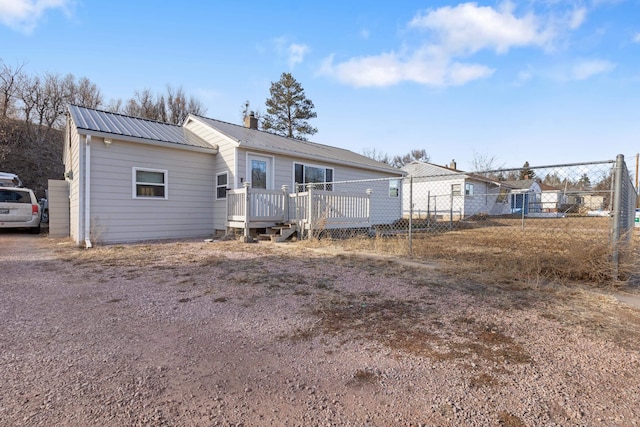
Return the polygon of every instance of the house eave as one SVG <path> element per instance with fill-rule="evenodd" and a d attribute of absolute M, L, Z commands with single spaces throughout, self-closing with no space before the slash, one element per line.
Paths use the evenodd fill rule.
<path fill-rule="evenodd" d="M 284 150 L 275 148 L 259 147 L 244 141 L 237 141 L 239 148 L 250 150 L 257 152 L 275 154 L 285 155 L 289 157 L 297 158 L 307 160 L 320 161 L 331 164 L 344 166 L 366 170 L 396 175 L 399 177 L 407 176 L 407 173 L 399 169 L 395 170 L 391 169 L 358 163 L 344 161 L 337 159 L 328 157 L 307 155 L 303 153 Z"/>
<path fill-rule="evenodd" d="M 209 148 L 182 144 L 173 142 L 154 140 L 111 133 L 91 130 L 81 128 L 77 128 L 79 134 L 95 136 L 118 141 L 131 142 L 149 145 L 182 150 L 214 154 L 218 154 L 218 149 L 213 147 Z"/>

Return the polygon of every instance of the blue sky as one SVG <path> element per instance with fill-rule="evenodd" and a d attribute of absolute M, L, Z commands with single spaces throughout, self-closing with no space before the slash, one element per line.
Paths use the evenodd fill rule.
<path fill-rule="evenodd" d="M 342 1 L 194 1 L 0 0 L 0 59 L 10 67 L 24 62 L 28 74 L 51 72 L 90 78 L 102 91 L 105 100 L 131 97 L 137 89 L 163 93 L 168 83 L 203 101 L 209 117 L 240 124 L 243 103 L 249 99 L 252 109 L 264 112 L 270 84 L 288 71 L 302 84 L 319 117 L 310 121 L 320 131 L 309 139 L 362 153 L 364 149 L 395 155 L 417 148 L 427 149 L 433 163 L 446 164 L 455 159 L 460 169 L 471 169 L 474 156 L 495 157 L 497 166 L 545 165 L 606 160 L 623 153 L 634 165 L 640 127 L 640 1 L 608 0 L 577 1 L 533 0 L 526 2 L 452 2 L 404 0 L 400 2 Z"/>

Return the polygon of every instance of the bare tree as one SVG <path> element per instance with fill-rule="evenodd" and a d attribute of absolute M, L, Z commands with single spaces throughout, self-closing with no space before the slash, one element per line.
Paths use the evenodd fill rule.
<path fill-rule="evenodd" d="M 95 83 L 92 83 L 87 77 L 82 77 L 73 86 L 70 102 L 75 105 L 88 108 L 99 108 L 103 103 L 102 93 Z"/>
<path fill-rule="evenodd" d="M 167 86 L 167 93 L 154 96 L 148 88 L 141 91 L 136 91 L 134 97 L 128 100 L 122 112 L 127 115 L 176 124 L 180 124 L 185 120 L 189 113 L 200 115 L 204 114 L 205 110 L 202 103 L 194 97 L 187 97 L 182 88 L 174 89 L 171 86 Z M 117 100 L 117 103 L 111 105 L 110 111 L 114 111 L 114 108 L 120 108 L 121 102 Z"/>
<path fill-rule="evenodd" d="M 17 97 L 20 101 L 21 107 L 21 114 L 22 118 L 25 122 L 30 123 L 34 120 L 33 114 L 37 114 L 39 110 L 38 107 L 42 102 L 41 98 L 44 96 L 41 84 L 41 78 L 38 76 L 31 76 L 23 75 L 20 81 Z M 44 121 L 43 115 L 41 115 L 42 121 Z"/>
<path fill-rule="evenodd" d="M 19 90 L 19 83 L 23 75 L 22 70 L 24 66 L 24 63 L 20 63 L 14 68 L 7 65 L 0 59 L 0 117 L 6 118 L 11 115 L 16 95 Z"/>
<path fill-rule="evenodd" d="M 479 175 L 485 176 L 485 177 L 493 179 L 499 179 L 502 173 L 497 170 L 504 167 L 504 164 L 498 165 L 496 156 L 491 156 L 479 153 L 475 151 L 473 153 L 474 156 L 472 162 L 472 171 Z"/>
<path fill-rule="evenodd" d="M 410 152 L 402 156 L 398 155 L 394 156 L 389 165 L 400 168 L 409 163 L 413 161 L 428 162 L 430 158 L 425 149 L 412 149 Z"/>
<path fill-rule="evenodd" d="M 378 151 L 374 148 L 368 149 L 370 148 L 366 148 L 362 150 L 362 154 L 367 157 L 374 160 L 390 165 L 392 162 L 392 158 L 390 158 L 388 154 L 380 151 Z"/>
<path fill-rule="evenodd" d="M 123 102 L 121 98 L 117 98 L 119 99 L 111 99 L 107 105 L 106 104 L 105 110 L 114 113 L 123 114 L 124 112 Z"/>

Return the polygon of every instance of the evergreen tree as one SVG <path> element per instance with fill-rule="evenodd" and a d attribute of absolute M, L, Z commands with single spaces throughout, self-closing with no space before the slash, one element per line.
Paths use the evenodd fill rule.
<path fill-rule="evenodd" d="M 534 179 L 536 175 L 535 176 L 535 172 L 531 169 L 528 161 L 527 161 L 523 164 L 523 168 L 520 171 L 518 178 L 518 179 L 522 180 L 527 179 Z"/>
<path fill-rule="evenodd" d="M 266 100 L 267 113 L 264 117 L 262 123 L 262 129 L 266 131 L 287 137 L 305 140 L 307 135 L 312 135 L 316 133 L 317 129 L 311 126 L 307 120 L 318 116 L 313 110 L 314 106 L 312 101 L 307 98 L 302 87 L 290 73 L 283 73 L 279 81 L 271 83 L 270 93 L 271 97 Z"/>

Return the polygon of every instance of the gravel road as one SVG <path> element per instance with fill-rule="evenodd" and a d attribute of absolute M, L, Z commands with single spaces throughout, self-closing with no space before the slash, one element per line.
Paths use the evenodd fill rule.
<path fill-rule="evenodd" d="M 300 245 L 242 244 L 235 242 L 172 242 L 77 249 L 65 241 L 5 231 L 0 236 L 0 425 L 5 426 L 568 426 L 632 426 L 640 424 L 640 311 L 610 297 L 583 291 L 460 283 L 432 268 L 414 268 L 387 260 L 309 251 Z"/>

